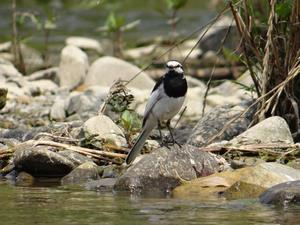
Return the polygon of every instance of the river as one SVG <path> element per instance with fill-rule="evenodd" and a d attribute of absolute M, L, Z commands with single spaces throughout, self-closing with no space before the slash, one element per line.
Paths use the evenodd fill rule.
<path fill-rule="evenodd" d="M 130 194 L 104 193 L 80 190 L 72 188 L 68 189 L 60 186 L 45 184 L 41 184 L 35 187 L 22 187 L 14 186 L 2 181 L 0 184 L 0 195 L 1 203 L 0 212 L 1 224 L 5 225 L 14 224 L 30 225 L 33 224 L 95 224 L 108 225 L 117 224 L 132 225 L 136 224 L 143 225 L 151 224 L 156 225 L 182 225 L 189 224 L 215 225 L 219 224 L 230 225 L 253 225 L 300 224 L 300 206 L 283 209 L 263 205 L 259 203 L 257 199 L 229 201 L 222 200 L 216 201 L 202 201 L 194 199 L 179 199 L 168 197 L 146 196 L 131 196 Z"/>

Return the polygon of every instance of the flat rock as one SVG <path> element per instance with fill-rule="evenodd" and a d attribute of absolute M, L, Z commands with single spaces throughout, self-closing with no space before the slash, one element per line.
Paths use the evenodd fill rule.
<path fill-rule="evenodd" d="M 169 149 L 165 147 L 157 149 L 153 152 L 144 156 L 130 167 L 117 181 L 114 188 L 115 190 L 124 191 L 130 191 L 131 193 L 150 192 L 160 192 L 165 193 L 169 192 L 177 186 L 184 180 L 191 180 L 201 176 L 206 176 L 214 173 L 223 170 L 225 161 L 210 153 L 200 151 L 196 147 L 185 145 L 181 148 L 176 145 Z"/>
<path fill-rule="evenodd" d="M 218 135 L 227 123 L 232 119 L 238 116 L 248 105 L 240 105 L 236 106 L 232 105 L 228 105 L 226 106 L 221 106 L 213 108 L 204 115 L 197 124 L 191 132 L 190 138 L 188 139 L 187 143 L 195 146 L 200 147 L 206 145 L 209 140 L 214 137 L 214 142 L 218 142 L 224 140 L 229 140 L 245 131 L 248 127 L 251 121 L 254 111 L 252 110 L 248 112 L 245 116 L 238 119 L 231 123 L 222 134 Z"/>
<path fill-rule="evenodd" d="M 72 162 L 73 162 L 75 166 L 78 166 L 87 162 L 88 162 L 92 163 L 93 161 L 92 159 L 87 157 L 87 156 L 81 154 L 70 150 L 66 150 L 62 151 L 59 151 L 58 154 L 62 155 L 62 156 L 67 158 L 68 159 Z"/>
<path fill-rule="evenodd" d="M 279 205 L 285 207 L 296 204 L 296 205 L 300 205 L 300 180 L 296 180 L 298 181 L 292 181 L 281 183 L 270 188 L 265 191 L 259 198 L 261 203 L 266 204 L 272 204 Z"/>
<path fill-rule="evenodd" d="M 241 144 L 255 144 L 260 143 L 264 144 L 277 143 L 285 143 L 290 144 L 294 143 L 293 140 L 292 136 L 287 123 L 286 122 L 283 118 L 276 116 L 272 117 L 270 117 L 257 124 L 236 137 L 234 139 L 230 140 L 230 144 L 234 145 Z"/>
<path fill-rule="evenodd" d="M 25 143 L 16 147 L 13 162 L 15 166 L 18 170 L 27 172 L 36 177 L 60 177 L 65 175 L 69 173 L 75 166 L 73 162 L 57 153 L 49 150 L 49 148 L 44 146 L 39 146 L 35 147 L 29 144 Z"/>
<path fill-rule="evenodd" d="M 22 75 L 14 66 L 12 63 L 6 60 L 0 59 L 0 76 L 3 76 L 7 78 L 16 77 L 21 77 Z"/>
<path fill-rule="evenodd" d="M 255 198 L 262 194 L 267 189 L 277 184 L 287 181 L 292 181 L 300 179 L 300 171 L 278 163 L 262 163 L 252 167 L 248 167 L 232 171 L 225 171 L 220 173 L 216 173 L 207 177 L 195 179 L 176 188 L 173 193 L 175 197 L 185 197 L 191 195 L 204 199 L 214 197 L 223 196 L 228 199 Z"/>
<path fill-rule="evenodd" d="M 58 67 L 51 67 L 46 69 L 37 71 L 25 77 L 25 79 L 29 81 L 42 80 L 47 79 L 52 81 L 57 84 L 59 84 L 58 73 Z"/>
<path fill-rule="evenodd" d="M 84 50 L 93 50 L 97 52 L 97 53 L 101 53 L 103 52 L 102 48 L 100 44 L 97 40 L 91 38 L 76 36 L 70 36 L 72 37 L 68 37 L 65 42 L 66 42 L 66 45 L 71 45 L 75 46 Z"/>
<path fill-rule="evenodd" d="M 117 146 L 126 146 L 126 140 L 124 135 L 121 129 L 108 117 L 104 115 L 100 114 L 100 115 L 92 117 L 85 122 L 83 126 L 83 130 L 86 137 L 96 136 L 95 137 L 95 139 L 115 144 Z"/>
<path fill-rule="evenodd" d="M 68 174 L 61 179 L 61 184 L 64 185 L 68 185 L 81 184 L 91 180 L 95 180 L 100 179 L 100 177 L 98 171 L 98 167 L 95 163 L 91 162 L 86 162 L 77 167 Z"/>
<path fill-rule="evenodd" d="M 86 78 L 84 83 L 88 86 L 95 85 L 106 86 L 110 87 L 113 83 L 119 79 L 124 80 L 129 80 L 135 75 L 142 70 L 134 65 L 120 59 L 108 56 L 100 58 L 93 62 L 89 70 Z M 134 87 L 140 89 L 152 89 L 155 84 L 154 82 L 146 73 L 142 72 L 127 86 Z"/>
<path fill-rule="evenodd" d="M 113 188 L 115 184 L 117 179 L 115 178 L 105 178 L 103 179 L 90 181 L 84 184 L 85 189 L 91 191 L 95 191 L 104 192 L 113 191 Z"/>
<path fill-rule="evenodd" d="M 67 45 L 69 46 L 64 47 L 61 53 L 61 58 L 59 66 L 58 74 L 60 86 L 64 87 L 73 88 L 77 86 L 81 83 L 82 83 L 86 76 L 89 66 L 87 54 L 77 47 L 72 45 Z"/>

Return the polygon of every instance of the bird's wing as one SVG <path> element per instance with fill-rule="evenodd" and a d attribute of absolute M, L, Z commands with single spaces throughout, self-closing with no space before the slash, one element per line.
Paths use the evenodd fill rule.
<path fill-rule="evenodd" d="M 146 105 L 144 114 L 143 125 L 144 126 L 146 121 L 151 113 L 153 108 L 157 103 L 163 96 L 164 94 L 163 90 L 163 86 L 161 85 L 155 85 L 157 86 L 153 91 L 151 94 L 149 99 Z"/>

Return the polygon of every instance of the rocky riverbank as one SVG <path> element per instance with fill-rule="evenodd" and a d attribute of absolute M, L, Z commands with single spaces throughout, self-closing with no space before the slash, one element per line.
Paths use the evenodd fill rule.
<path fill-rule="evenodd" d="M 99 42 L 84 38 L 69 38 L 61 52 L 59 64 L 53 67 L 43 69 L 41 56 L 33 50 L 26 58 L 26 65 L 30 67 L 31 74 L 25 75 L 20 73 L 11 62 L 10 43 L 0 44 L 0 163 L 2 177 L 18 185 L 34 185 L 35 180 L 41 177 L 57 178 L 61 185 L 77 185 L 88 190 L 105 191 L 127 191 L 133 194 L 152 193 L 157 192 L 177 197 L 238 199 L 259 197 L 263 203 L 273 203 L 282 205 L 299 203 L 299 144 L 294 142 L 288 126 L 283 118 L 271 117 L 250 128 L 255 111 L 255 94 L 249 89 L 242 89 L 241 86 L 251 86 L 251 80 L 247 71 L 237 78 L 237 82 L 225 81 L 209 89 L 204 106 L 206 84 L 199 78 L 206 70 L 199 71 L 199 67 L 214 62 L 224 66 L 224 59 L 219 59 L 215 52 L 198 49 L 198 53 L 191 56 L 187 76 L 189 88 L 185 105 L 186 109 L 182 117 L 176 116 L 172 125 L 177 126 L 175 135 L 177 140 L 182 146 L 161 147 L 158 142 L 158 132 L 154 131 L 141 156 L 130 166 L 124 165 L 123 162 L 138 133 L 145 104 L 157 77 L 162 76 L 164 59 L 160 58 L 155 67 L 141 72 L 141 68 L 132 63 L 138 59 L 156 56 L 165 50 L 162 46 L 152 45 L 126 51 L 125 60 L 105 55 Z M 190 40 L 171 53 L 172 58 L 182 59 L 182 52 L 187 52 L 196 40 Z M 137 77 L 126 86 L 117 80 L 127 81 L 139 73 Z M 163 134 L 168 138 L 168 133 L 164 130 Z M 202 58 L 197 58 L 201 52 Z"/>

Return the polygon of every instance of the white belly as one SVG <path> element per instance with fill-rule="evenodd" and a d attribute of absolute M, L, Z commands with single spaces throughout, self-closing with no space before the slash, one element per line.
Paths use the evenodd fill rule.
<path fill-rule="evenodd" d="M 184 101 L 185 97 L 181 97 L 179 98 L 163 98 L 157 102 L 153 108 L 152 112 L 157 119 L 162 122 L 163 121 L 171 119 L 178 113 L 182 106 Z"/>

